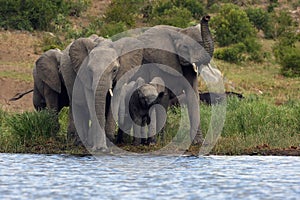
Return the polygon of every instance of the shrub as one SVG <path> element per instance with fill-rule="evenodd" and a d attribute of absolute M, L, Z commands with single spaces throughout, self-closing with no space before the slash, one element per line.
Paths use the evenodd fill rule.
<path fill-rule="evenodd" d="M 273 12 L 269 14 L 269 24 L 265 27 L 264 32 L 266 38 L 272 39 L 277 38 L 284 34 L 288 29 L 295 29 L 295 23 L 292 18 L 290 14 L 286 11 L 282 11 L 282 10 L 277 13 Z"/>
<path fill-rule="evenodd" d="M 139 11 L 139 9 L 138 9 L 140 4 L 143 3 L 143 0 L 112 0 L 111 4 L 107 9 L 104 14 L 105 16 L 104 18 L 105 22 L 110 23 L 114 23 L 116 24 L 121 22 L 126 24 L 129 27 L 133 27 L 135 24 L 135 17 Z"/>
<path fill-rule="evenodd" d="M 204 7 L 200 1 L 194 0 L 175 0 L 174 3 L 175 6 L 179 8 L 185 8 L 190 11 L 193 17 L 193 18 L 198 19 L 204 14 Z"/>
<path fill-rule="evenodd" d="M 269 19 L 269 15 L 266 11 L 261 8 L 250 7 L 245 10 L 250 21 L 258 30 L 263 30 L 263 31 L 268 29 L 269 28 L 269 24 L 270 20 Z"/>
<path fill-rule="evenodd" d="M 25 143 L 42 138 L 46 139 L 56 135 L 57 132 L 59 128 L 56 114 L 53 111 L 43 110 L 39 112 L 33 111 L 35 112 L 26 112 L 19 114 L 14 114 L 8 117 L 7 116 L 6 122 L 9 130 L 14 136 L 19 137 L 19 139 Z"/>
<path fill-rule="evenodd" d="M 188 26 L 190 21 L 192 20 L 192 15 L 190 11 L 185 8 L 179 8 L 175 6 L 174 6 L 170 9 L 165 10 L 163 14 L 156 17 L 152 20 L 152 24 L 154 25 L 158 24 L 162 24 L 174 26 L 184 28 Z"/>
<path fill-rule="evenodd" d="M 64 16 L 71 14 L 72 10 L 76 10 L 77 15 L 85 9 L 82 7 L 81 2 L 87 2 L 89 1 L 77 0 L 57 0 L 53 1 L 43 0 L 8 0 L 0 2 L 0 26 L 6 29 L 12 28 L 10 29 L 29 30 L 29 31 L 36 30 L 42 30 L 51 31 L 53 27 L 51 23 L 53 22 L 57 15 L 61 14 Z"/>
<path fill-rule="evenodd" d="M 286 76 L 293 77 L 300 77 L 300 49 L 289 47 L 291 48 L 285 48 L 285 50 L 284 55 L 280 59 L 280 63 L 282 67 L 281 70 L 282 74 Z"/>
<path fill-rule="evenodd" d="M 204 9 L 203 4 L 198 1 L 194 0 L 186 0 L 188 1 L 180 0 L 166 0 L 164 1 L 154 1 L 154 3 L 150 4 L 152 6 L 150 6 L 152 10 L 150 13 L 147 21 L 151 23 L 152 25 L 163 24 L 170 25 L 178 27 L 187 27 L 191 21 L 195 20 L 199 20 L 200 18 L 204 13 Z"/>
<path fill-rule="evenodd" d="M 216 40 L 218 44 L 222 47 L 241 42 L 250 37 L 254 37 L 255 35 L 255 29 L 251 22 L 250 22 L 248 17 L 245 11 L 244 11 L 239 7 L 235 5 L 231 4 L 225 4 L 221 9 L 219 14 L 212 19 L 211 23 L 212 27 L 215 31 Z"/>
<path fill-rule="evenodd" d="M 299 48 L 296 47 L 295 43 L 300 40 L 300 35 L 296 35 L 294 32 L 290 31 L 286 31 L 279 39 L 273 47 L 273 52 L 277 62 L 282 66 L 281 71 L 283 75 L 288 76 L 294 77 L 295 76 L 300 76 L 300 52 Z"/>
<path fill-rule="evenodd" d="M 246 51 L 246 47 L 243 43 L 240 43 L 232 45 L 231 46 L 215 50 L 214 57 L 218 59 L 224 60 L 228 62 L 236 63 L 240 63 L 245 60 L 245 55 L 242 53 Z"/>
<path fill-rule="evenodd" d="M 73 16 L 80 17 L 81 13 L 84 11 L 86 11 L 89 6 L 90 6 L 91 2 L 90 0 L 66 0 L 68 7 L 68 14 L 69 16 Z"/>

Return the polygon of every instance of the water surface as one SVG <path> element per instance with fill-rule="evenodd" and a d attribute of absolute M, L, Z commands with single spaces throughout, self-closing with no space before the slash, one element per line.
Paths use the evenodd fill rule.
<path fill-rule="evenodd" d="M 20 154 L 0 154 L 0 199 L 300 199 L 300 157 L 269 157 L 237 156 L 233 157 L 219 156 L 195 157 L 153 156 L 101 156 L 96 158 L 92 156 L 81 157 L 64 155 L 42 155 Z"/>

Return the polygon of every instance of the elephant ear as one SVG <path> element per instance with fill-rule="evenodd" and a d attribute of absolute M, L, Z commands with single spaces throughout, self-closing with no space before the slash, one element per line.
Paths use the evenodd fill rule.
<path fill-rule="evenodd" d="M 50 87 L 50 88 L 59 93 L 61 93 L 61 80 L 60 80 L 58 68 L 60 63 L 59 62 L 60 58 L 62 54 L 60 51 L 56 50 L 50 50 L 46 52 L 35 62 L 36 68 L 36 72 L 38 77 Z"/>
<path fill-rule="evenodd" d="M 114 42 L 113 45 L 119 56 L 119 61 L 121 66 L 116 77 L 116 80 L 119 80 L 124 74 L 132 69 L 141 65 L 142 64 L 143 54 L 143 46 L 142 42 L 137 39 L 133 38 L 125 37 Z"/>
<path fill-rule="evenodd" d="M 88 38 L 80 38 L 76 40 L 75 40 L 70 47 L 69 52 L 70 59 L 74 70 L 77 74 L 83 61 L 87 56 L 92 49 L 97 45 L 97 43 Z"/>
<path fill-rule="evenodd" d="M 179 32 L 188 36 L 192 38 L 200 44 L 203 44 L 201 32 L 201 26 L 202 25 L 198 24 L 194 26 L 193 26 L 183 29 L 182 28 Z"/>

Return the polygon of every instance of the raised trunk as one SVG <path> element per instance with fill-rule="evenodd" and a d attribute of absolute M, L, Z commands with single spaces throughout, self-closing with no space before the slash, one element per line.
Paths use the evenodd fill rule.
<path fill-rule="evenodd" d="M 208 16 L 204 16 L 201 20 L 201 34 L 203 42 L 203 46 L 205 49 L 209 54 L 212 58 L 214 51 L 214 44 L 209 27 L 208 23 L 210 19 L 210 16 L 206 15 Z"/>

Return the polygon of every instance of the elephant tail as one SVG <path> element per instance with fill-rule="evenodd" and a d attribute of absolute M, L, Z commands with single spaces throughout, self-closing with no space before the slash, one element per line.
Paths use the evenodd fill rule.
<path fill-rule="evenodd" d="M 29 90 L 25 92 L 21 93 L 17 93 L 14 97 L 10 98 L 9 101 L 15 101 L 21 98 L 25 95 L 34 91 L 33 90 L 32 88 L 31 90 Z"/>

